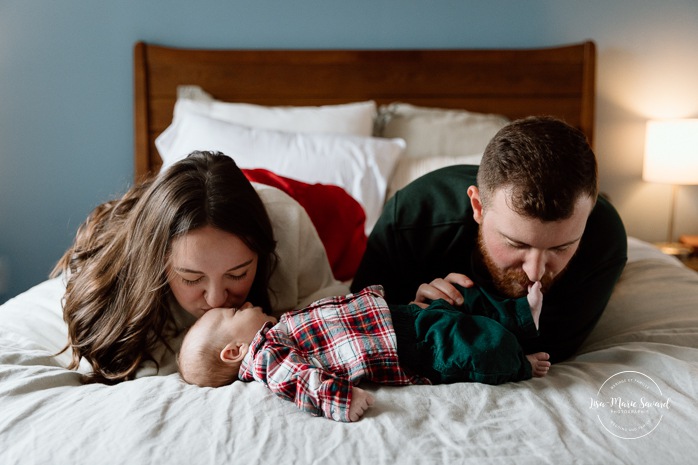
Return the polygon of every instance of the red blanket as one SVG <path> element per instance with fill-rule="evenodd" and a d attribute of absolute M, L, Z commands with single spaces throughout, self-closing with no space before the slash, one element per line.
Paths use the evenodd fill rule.
<path fill-rule="evenodd" d="M 270 171 L 263 169 L 243 169 L 244 174 L 250 181 L 275 187 L 285 192 L 297 201 L 304 207 L 315 227 L 325 247 L 332 270 L 335 278 L 341 281 L 346 281 L 352 279 L 358 267 L 366 247 L 366 236 L 364 231 L 365 221 L 365 213 L 361 205 L 342 188 L 334 185 L 310 184 L 280 176 Z"/>

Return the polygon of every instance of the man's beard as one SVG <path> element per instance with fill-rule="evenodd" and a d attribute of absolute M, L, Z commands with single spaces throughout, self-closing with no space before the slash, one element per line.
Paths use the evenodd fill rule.
<path fill-rule="evenodd" d="M 497 266 L 485 247 L 482 235 L 482 229 L 480 228 L 478 234 L 478 244 L 479 254 L 483 263 L 490 275 L 493 283 L 496 289 L 505 296 L 511 298 L 519 298 L 527 295 L 529 285 L 533 284 L 521 267 L 514 268 L 502 269 Z M 552 272 L 545 272 L 542 278 L 540 279 L 542 287 L 541 291 L 545 294 L 559 277 L 563 274 L 564 270 L 553 277 Z"/>

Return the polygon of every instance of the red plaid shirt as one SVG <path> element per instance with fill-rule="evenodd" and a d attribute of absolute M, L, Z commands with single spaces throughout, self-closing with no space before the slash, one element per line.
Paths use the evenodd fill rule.
<path fill-rule="evenodd" d="M 339 421 L 349 421 L 348 411 L 351 400 L 351 387 L 363 380 L 392 385 L 429 384 L 427 379 L 406 374 L 398 363 L 396 338 L 389 309 L 383 297 L 382 286 L 371 286 L 358 293 L 322 299 L 303 309 L 284 314 L 276 326 L 269 323 L 257 333 L 241 366 L 239 378 L 244 381 L 259 380 L 278 396 L 292 401 L 300 408 L 317 416 L 323 416 Z"/>

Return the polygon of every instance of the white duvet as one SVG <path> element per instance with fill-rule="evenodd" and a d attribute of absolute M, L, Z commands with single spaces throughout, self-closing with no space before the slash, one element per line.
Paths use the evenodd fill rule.
<path fill-rule="evenodd" d="M 80 384 L 78 374 L 63 368 L 68 356 L 52 356 L 64 343 L 66 330 L 60 313 L 61 280 L 49 280 L 0 306 L 0 464 L 224 464 L 400 463 L 643 464 L 695 463 L 698 447 L 695 437 L 698 415 L 698 274 L 667 258 L 647 244 L 630 239 L 630 261 L 599 324 L 574 359 L 553 366 L 548 377 L 498 386 L 475 384 L 400 387 L 366 386 L 375 394 L 376 404 L 359 423 L 347 424 L 310 416 L 297 410 L 292 404 L 276 398 L 258 383 L 239 383 L 217 389 L 199 388 L 182 383 L 176 374 L 141 378 L 114 386 Z M 625 403 L 617 414 L 605 401 Z"/>

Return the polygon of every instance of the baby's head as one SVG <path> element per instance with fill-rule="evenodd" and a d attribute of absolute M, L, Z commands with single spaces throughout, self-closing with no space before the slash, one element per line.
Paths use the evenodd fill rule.
<path fill-rule="evenodd" d="M 242 362 L 255 335 L 266 322 L 277 322 L 274 317 L 263 313 L 262 309 L 247 303 L 238 309 L 230 308 L 217 308 L 209 310 L 189 329 L 184 338 L 178 357 L 179 372 L 185 382 L 204 387 L 216 387 L 232 383 L 237 377 Z"/>

